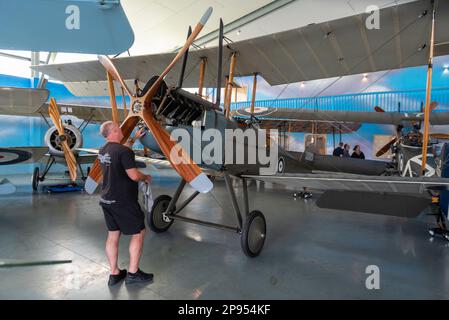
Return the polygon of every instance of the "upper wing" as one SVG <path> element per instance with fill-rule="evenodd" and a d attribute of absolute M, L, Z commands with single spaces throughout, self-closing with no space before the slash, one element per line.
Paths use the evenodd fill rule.
<path fill-rule="evenodd" d="M 245 76 L 258 73 L 271 85 L 275 85 L 369 72 L 380 71 L 427 64 L 429 31 L 431 11 L 430 0 L 420 0 L 386 8 L 380 10 L 380 29 L 366 29 L 365 22 L 369 14 L 361 14 L 327 22 L 309 25 L 304 27 L 225 45 L 224 63 L 232 52 L 237 52 L 236 76 Z M 104 95 L 106 88 L 106 74 L 99 61 L 89 61 L 76 63 L 33 66 L 34 70 L 45 73 L 58 80 L 63 81 L 70 91 L 76 95 Z M 132 81 L 136 79 L 145 82 L 153 76 L 161 73 L 174 57 L 175 53 L 165 53 L 121 58 L 115 59 L 114 63 L 124 78 Z M 183 86 L 195 88 L 198 84 L 198 77 L 201 58 L 207 57 L 208 67 L 204 81 L 204 87 L 216 87 L 218 47 L 190 51 L 186 70 L 188 70 Z M 436 29 L 436 56 L 449 54 L 449 18 L 449 1 L 439 1 Z M 181 65 L 177 65 L 165 80 L 170 84 L 177 83 Z M 222 64 L 223 77 L 229 73 L 227 62 Z M 428 13 L 419 18 L 426 9 Z"/>
<path fill-rule="evenodd" d="M 46 103 L 49 96 L 49 91 L 46 89 L 0 87 L 0 115 L 34 116 L 40 116 L 38 115 L 48 116 L 48 103 Z M 83 120 L 89 120 L 92 122 L 103 122 L 112 119 L 111 108 L 103 106 L 74 104 L 61 102 L 63 103 L 58 103 L 62 115 L 72 115 Z M 124 112 L 119 112 L 120 119 L 123 120 L 125 117 Z"/>
<path fill-rule="evenodd" d="M 449 188 L 449 179 L 445 178 L 409 177 L 379 176 L 353 175 L 349 174 L 310 174 L 282 174 L 270 176 L 264 176 L 244 175 L 243 177 L 261 181 L 281 184 L 300 191 L 304 187 L 320 190 L 337 190 L 375 192 L 414 194 L 421 194 L 431 187 L 440 187 Z"/>
<path fill-rule="evenodd" d="M 292 121 L 309 121 L 334 122 L 347 122 L 366 123 L 389 124 L 399 125 L 403 121 L 420 121 L 424 120 L 424 113 L 378 112 L 339 111 L 337 111 L 302 109 L 282 108 L 261 108 L 255 111 L 254 115 L 263 119 L 284 119 Z M 430 114 L 430 123 L 434 125 L 440 125 L 449 124 L 449 112 L 437 112 Z M 232 112 L 233 117 L 249 117 L 250 113 L 248 109 L 239 109 Z"/>
<path fill-rule="evenodd" d="M 101 123 L 112 119 L 112 112 L 111 108 L 106 107 L 102 106 L 82 105 L 62 103 L 57 102 L 60 109 L 61 115 L 70 115 L 74 116 L 79 119 L 86 120 L 90 120 L 91 123 Z M 37 112 L 43 115 L 48 116 L 48 103 L 45 103 Z M 119 109 L 119 116 L 121 122 L 125 119 L 125 115 L 122 109 Z"/>
<path fill-rule="evenodd" d="M 40 108 L 47 100 L 50 92 L 46 89 L 22 88 L 0 87 L 0 114 L 11 115 L 35 116 L 38 112 Z"/>

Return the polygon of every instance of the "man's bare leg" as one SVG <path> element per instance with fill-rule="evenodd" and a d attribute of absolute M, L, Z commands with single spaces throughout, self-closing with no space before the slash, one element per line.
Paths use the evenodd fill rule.
<path fill-rule="evenodd" d="M 121 272 L 120 271 L 117 264 L 118 262 L 118 255 L 119 241 L 121 233 L 120 231 L 109 231 L 106 243 L 106 254 L 109 261 L 110 268 L 111 272 L 109 272 L 113 275 L 117 275 Z"/>
<path fill-rule="evenodd" d="M 129 272 L 134 273 L 138 272 L 140 259 L 142 253 L 145 230 L 144 228 L 139 234 L 136 234 L 131 237 L 131 239 L 129 247 L 130 261 L 129 268 Z"/>

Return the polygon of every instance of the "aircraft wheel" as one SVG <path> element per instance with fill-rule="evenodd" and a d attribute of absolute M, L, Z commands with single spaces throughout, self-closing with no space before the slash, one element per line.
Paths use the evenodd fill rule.
<path fill-rule="evenodd" d="M 36 167 L 33 172 L 32 179 L 32 187 L 35 192 L 36 190 L 37 192 L 40 179 L 39 174 L 39 169 L 40 168 Z"/>
<path fill-rule="evenodd" d="M 241 244 L 243 252 L 249 257 L 257 257 L 261 252 L 263 248 L 266 236 L 266 221 L 264 216 L 259 210 L 254 210 L 247 216 L 244 222 L 243 227 L 241 238 Z"/>
<path fill-rule="evenodd" d="M 161 233 L 167 231 L 172 224 L 174 220 L 165 221 L 164 218 L 163 213 L 165 213 L 168 208 L 170 202 L 172 198 L 167 195 L 161 195 L 154 199 L 154 202 L 151 211 L 147 216 L 147 221 L 149 228 L 153 231 L 157 233 Z"/>
<path fill-rule="evenodd" d="M 449 235 L 446 231 L 443 235 L 444 239 L 447 241 L 449 241 Z"/>
<path fill-rule="evenodd" d="M 285 170 L 285 162 L 284 158 L 281 157 L 280 159 L 279 157 L 277 169 L 278 173 L 283 173 Z"/>

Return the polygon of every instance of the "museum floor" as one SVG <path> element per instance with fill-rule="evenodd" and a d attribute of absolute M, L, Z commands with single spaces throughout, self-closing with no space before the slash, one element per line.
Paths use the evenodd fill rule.
<path fill-rule="evenodd" d="M 426 298 L 449 299 L 449 250 L 449 243 L 437 238 L 431 241 L 426 230 L 432 220 L 424 215 L 415 220 L 320 209 L 315 206 L 314 201 L 294 200 L 291 190 L 255 183 L 250 184 L 250 209 L 259 209 L 265 214 L 268 230 L 264 250 L 258 258 L 252 259 L 246 257 L 241 250 L 239 235 L 176 221 L 168 232 L 161 234 L 147 233 L 141 265 L 142 270 L 155 274 L 154 282 L 144 286 L 122 284 L 110 290 L 107 285 L 108 269 L 104 249 L 106 230 L 97 197 L 78 192 L 61 194 L 32 194 L 28 176 L 11 176 L 10 180 L 18 185 L 16 194 L 0 197 L 0 260 L 10 259 L 39 260 L 71 259 L 73 263 L 44 266 L 0 268 L 0 299 L 316 299 L 337 299 Z M 235 224 L 235 217 L 222 180 L 218 181 L 210 194 L 197 197 L 182 215 L 231 224 Z M 156 177 L 153 186 L 153 194 L 173 194 L 177 181 L 172 175 Z M 380 268 L 380 290 L 368 290 L 364 284 L 368 275 L 364 271 L 371 264 Z M 127 269 L 127 254 L 128 237 L 122 237 L 120 249 L 120 266 Z M 241 187 L 236 192 L 241 195 Z"/>

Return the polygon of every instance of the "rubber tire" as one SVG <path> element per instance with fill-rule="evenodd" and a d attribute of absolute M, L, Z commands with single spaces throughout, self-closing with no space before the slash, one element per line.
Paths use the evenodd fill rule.
<path fill-rule="evenodd" d="M 153 231 L 157 233 L 161 233 L 167 231 L 170 227 L 174 221 L 173 219 L 168 223 L 163 226 L 160 225 L 162 221 L 162 211 L 167 209 L 172 197 L 165 195 L 160 195 L 154 199 L 154 202 L 150 213 L 147 214 L 147 223 L 149 228 Z"/>
<path fill-rule="evenodd" d="M 39 168 L 37 167 L 35 167 L 33 172 L 32 179 L 32 187 L 34 191 L 38 191 L 39 181 L 40 181 L 39 172 Z"/>
<path fill-rule="evenodd" d="M 259 256 L 264 246 L 265 241 L 266 237 L 266 221 L 264 215 L 259 210 L 254 210 L 249 213 L 244 222 L 241 237 L 241 245 L 242 249 L 246 256 L 253 258 Z M 251 226 L 253 222 L 257 218 L 261 218 L 263 222 L 263 234 L 264 234 L 261 246 L 255 251 L 249 246 L 249 242 Z"/>
<path fill-rule="evenodd" d="M 282 157 L 281 156 L 278 160 L 277 169 L 277 173 L 284 173 L 285 171 L 285 159 Z M 282 162 L 282 166 L 280 169 L 281 164 Z"/>

